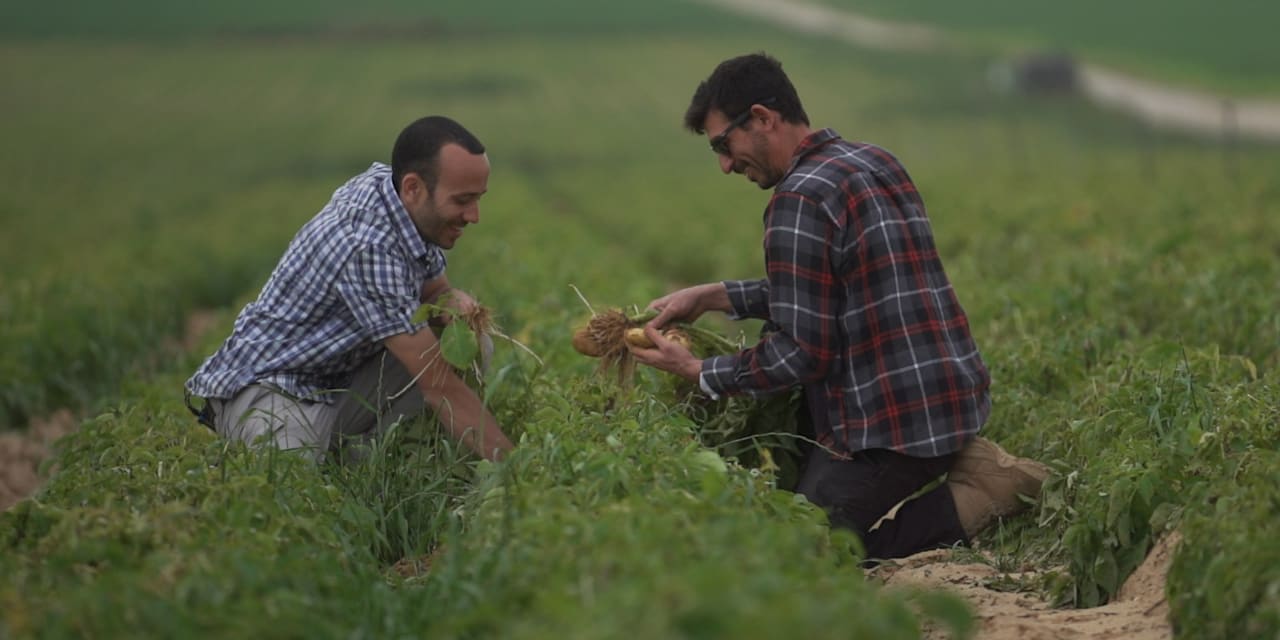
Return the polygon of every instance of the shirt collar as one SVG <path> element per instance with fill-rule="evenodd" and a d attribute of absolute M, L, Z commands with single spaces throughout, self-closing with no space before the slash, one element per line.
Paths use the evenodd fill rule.
<path fill-rule="evenodd" d="M 824 128 L 811 133 L 802 140 L 795 150 L 789 167 L 786 173 L 789 175 L 805 158 L 830 142 L 840 139 L 839 135 L 834 129 L 828 128 Z"/>
<path fill-rule="evenodd" d="M 381 197 L 384 201 L 391 220 L 403 244 L 413 257 L 420 259 L 425 258 L 429 252 L 429 247 L 414 224 L 399 195 L 395 190 L 390 167 L 380 163 L 374 163 L 370 171 L 377 171 L 378 190 Z"/>

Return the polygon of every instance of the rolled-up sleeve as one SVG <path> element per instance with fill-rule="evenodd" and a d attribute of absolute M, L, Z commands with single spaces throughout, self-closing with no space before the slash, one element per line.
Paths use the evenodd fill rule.
<path fill-rule="evenodd" d="M 376 342 L 392 335 L 413 332 L 412 317 L 419 303 L 420 286 L 409 265 L 400 257 L 378 248 L 366 247 L 354 252 L 341 271 L 336 286 L 341 298 L 353 315 L 366 339 Z"/>
<path fill-rule="evenodd" d="M 833 226 L 817 202 L 795 192 L 778 192 L 773 198 L 766 219 L 765 239 L 766 279 L 754 285 L 744 281 L 732 287 L 726 283 L 735 312 L 758 310 L 759 305 L 752 296 L 764 296 L 767 318 L 780 328 L 754 346 L 735 354 L 704 359 L 700 381 L 715 394 L 768 394 L 824 377 L 839 355 L 838 319 L 839 283 L 833 272 L 828 250 Z"/>

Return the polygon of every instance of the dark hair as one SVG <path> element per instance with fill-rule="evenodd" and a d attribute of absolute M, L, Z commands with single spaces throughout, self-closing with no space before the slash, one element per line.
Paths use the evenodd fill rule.
<path fill-rule="evenodd" d="M 427 116 L 419 119 L 408 125 L 398 136 L 393 147 L 391 162 L 393 184 L 398 194 L 402 177 L 409 173 L 415 173 L 423 179 L 429 190 L 435 190 L 439 177 L 439 151 L 445 144 L 457 144 L 473 154 L 483 154 L 486 148 L 474 135 L 454 120 L 443 116 Z"/>
<path fill-rule="evenodd" d="M 772 98 L 769 108 L 780 113 L 782 120 L 791 123 L 808 125 L 809 121 L 794 87 L 782 69 L 781 62 L 762 52 L 728 59 L 718 65 L 709 77 L 698 85 L 684 117 L 685 128 L 699 135 L 705 132 L 704 122 L 711 111 L 718 110 L 731 119 L 746 111 L 753 105 Z"/>

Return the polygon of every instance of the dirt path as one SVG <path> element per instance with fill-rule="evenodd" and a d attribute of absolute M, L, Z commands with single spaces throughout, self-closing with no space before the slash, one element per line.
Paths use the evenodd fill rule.
<path fill-rule="evenodd" d="M 1172 638 L 1164 589 L 1169 565 L 1179 537 L 1175 534 L 1165 538 L 1152 549 L 1147 559 L 1123 585 L 1114 601 L 1104 606 L 1086 609 L 1054 609 L 1033 594 L 1002 591 L 991 588 L 1000 578 L 1008 578 L 988 564 L 955 562 L 950 551 L 926 552 L 874 570 L 873 577 L 883 581 L 886 587 L 923 586 L 948 590 L 960 595 L 973 605 L 978 617 L 977 639 L 982 640 L 1047 640 L 1084 639 L 1117 640 L 1166 640 Z M 926 630 L 925 638 L 946 638 L 945 634 L 937 630 Z M 1012 578 L 1029 577 L 1024 574 Z"/>
<path fill-rule="evenodd" d="M 701 0 L 706 4 L 714 5 L 730 11 L 762 19 L 777 25 L 808 34 L 829 36 L 864 47 L 900 51 L 925 51 L 939 49 L 950 45 L 941 33 L 929 27 L 906 23 L 884 21 L 825 6 L 782 0 Z"/>
<path fill-rule="evenodd" d="M 55 441 L 79 427 L 80 419 L 69 409 L 59 409 L 46 417 L 34 419 L 26 430 L 0 433 L 0 511 L 4 511 L 26 497 L 33 494 L 41 485 L 42 479 L 38 473 L 39 467 L 52 453 L 52 446 Z M 218 323 L 219 316 L 215 311 L 197 310 L 187 317 L 181 338 L 170 338 L 162 342 L 161 352 L 192 351 L 198 347 L 201 339 Z"/>
<path fill-rule="evenodd" d="M 1207 93 L 1166 86 L 1140 79 L 1094 65 L 1082 65 L 1078 71 L 1082 90 L 1097 104 L 1129 112 L 1141 120 L 1154 126 L 1179 129 L 1208 135 L 1239 137 L 1280 142 L 1280 103 L 1261 100 L 1232 99 Z"/>
<path fill-rule="evenodd" d="M 1103 107 L 1125 111 L 1149 125 L 1220 137 L 1239 138 L 1280 142 L 1280 102 L 1232 98 L 1151 82 L 1092 64 L 1078 67 L 1080 90 L 1095 103 Z M 804 33 L 831 37 L 863 47 L 891 50 L 937 51 L 956 50 L 961 46 L 937 30 L 923 25 L 874 19 L 830 7 L 786 0 L 700 0 L 707 4 L 768 21 L 776 25 Z"/>
<path fill-rule="evenodd" d="M 34 420 L 26 431 L 0 433 L 0 512 L 7 509 L 35 491 L 40 485 L 41 479 L 38 473 L 39 465 L 50 455 L 53 442 L 75 429 L 78 424 L 76 416 L 69 409 L 60 409 L 46 418 Z"/>

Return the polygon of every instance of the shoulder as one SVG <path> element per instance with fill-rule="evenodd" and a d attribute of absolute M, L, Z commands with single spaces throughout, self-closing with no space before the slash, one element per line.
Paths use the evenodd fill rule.
<path fill-rule="evenodd" d="M 802 158 L 779 185 L 779 190 L 794 192 L 811 196 L 821 194 L 833 189 L 837 189 L 849 183 L 857 183 L 872 178 L 877 174 L 902 172 L 902 167 L 897 158 L 885 148 L 865 142 L 852 142 L 841 139 L 836 139 Z"/>
<path fill-rule="evenodd" d="M 816 203 L 837 225 L 848 210 L 860 207 L 869 202 L 877 202 L 906 195 L 909 200 L 914 200 L 916 190 L 911 178 L 893 153 L 880 146 L 864 142 L 853 142 L 837 139 L 801 159 L 780 185 L 775 200 L 802 200 Z"/>
<path fill-rule="evenodd" d="M 352 178 L 335 191 L 329 202 L 317 217 L 335 235 L 359 246 L 373 245 L 378 246 L 388 245 L 393 241 L 395 229 L 389 214 L 389 206 L 385 193 L 390 181 L 390 168 L 380 163 L 374 163 L 368 170 Z"/>

